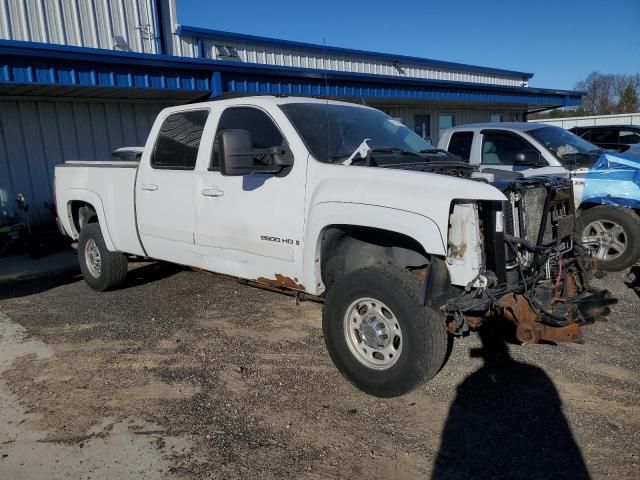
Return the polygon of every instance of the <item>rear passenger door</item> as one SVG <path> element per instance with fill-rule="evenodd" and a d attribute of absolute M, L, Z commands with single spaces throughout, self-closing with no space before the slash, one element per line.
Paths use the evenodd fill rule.
<path fill-rule="evenodd" d="M 170 113 L 164 117 L 157 132 L 151 134 L 143 155 L 136 184 L 136 212 L 139 231 L 143 246 L 150 257 L 193 266 L 197 265 L 194 239 L 196 222 L 195 194 L 197 182 L 197 178 L 194 172 L 200 150 L 200 143 L 209 115 L 209 109 L 198 109 Z"/>

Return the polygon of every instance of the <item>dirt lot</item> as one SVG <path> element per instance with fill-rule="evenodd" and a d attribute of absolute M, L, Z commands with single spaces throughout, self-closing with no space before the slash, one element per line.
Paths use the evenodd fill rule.
<path fill-rule="evenodd" d="M 456 341 L 449 362 L 432 382 L 405 397 L 383 400 L 360 393 L 336 372 L 325 350 L 320 327 L 321 305 L 307 302 L 297 306 L 293 298 L 249 287 L 214 275 L 161 264 L 145 264 L 133 272 L 123 289 L 101 294 L 90 291 L 80 279 L 70 275 L 0 288 L 0 479 L 35 478 L 220 478 L 303 479 L 348 478 L 390 479 L 523 478 L 640 478 L 640 422 L 639 299 L 622 281 L 621 273 L 599 281 L 622 300 L 609 321 L 586 328 L 586 345 L 506 346 L 491 337 L 474 335 Z"/>

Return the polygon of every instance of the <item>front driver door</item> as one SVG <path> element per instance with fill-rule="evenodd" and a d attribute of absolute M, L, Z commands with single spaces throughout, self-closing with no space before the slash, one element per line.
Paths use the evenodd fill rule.
<path fill-rule="evenodd" d="M 276 112 L 278 123 L 264 110 L 251 106 L 233 106 L 222 111 L 213 139 L 212 156 L 207 170 L 200 171 L 197 191 L 196 244 L 204 266 L 210 270 L 244 278 L 296 288 L 302 275 L 302 265 L 306 166 L 308 154 L 298 138 L 295 142 L 288 141 L 278 127 L 288 121 L 282 112 Z M 293 155 L 294 163 L 280 174 L 255 174 L 240 176 L 225 176 L 221 175 L 217 147 L 218 134 L 225 129 L 240 129 L 249 131 L 253 138 L 254 148 L 266 148 L 282 146 Z"/>
<path fill-rule="evenodd" d="M 494 169 L 512 171 L 521 173 L 526 177 L 540 175 L 551 175 L 566 174 L 566 170 L 562 167 L 548 165 L 541 154 L 541 166 L 517 165 L 515 159 L 517 154 L 524 151 L 540 151 L 518 134 L 512 132 L 491 130 L 483 130 L 481 133 L 482 138 L 481 149 L 481 170 Z"/>

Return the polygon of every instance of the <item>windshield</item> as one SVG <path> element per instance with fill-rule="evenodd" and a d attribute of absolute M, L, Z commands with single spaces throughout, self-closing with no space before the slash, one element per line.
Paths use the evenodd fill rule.
<path fill-rule="evenodd" d="M 371 109 L 345 105 L 306 103 L 292 103 L 279 105 L 301 136 L 311 153 L 318 161 L 330 163 L 343 160 L 354 152 L 365 139 L 371 139 L 368 143 L 371 149 L 404 152 L 414 155 L 424 152 L 434 153 L 435 147 L 400 122 L 393 119 L 381 111 Z"/>
<path fill-rule="evenodd" d="M 547 126 L 533 130 L 529 130 L 527 133 L 542 143 L 545 147 L 556 155 L 564 163 L 575 161 L 575 156 L 584 156 L 591 157 L 600 154 L 600 149 L 596 146 L 570 132 L 559 127 L 551 126 Z"/>

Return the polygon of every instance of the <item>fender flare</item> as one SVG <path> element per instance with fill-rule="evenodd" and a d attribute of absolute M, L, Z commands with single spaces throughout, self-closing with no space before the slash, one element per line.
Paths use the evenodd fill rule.
<path fill-rule="evenodd" d="M 441 230 L 433 219 L 413 212 L 381 206 L 365 204 L 336 202 L 323 202 L 313 206 L 310 211 L 304 237 L 303 270 L 303 284 L 307 286 L 307 292 L 317 295 L 323 293 L 325 289 L 321 276 L 320 257 L 321 237 L 324 230 L 333 225 L 346 225 L 376 228 L 390 231 L 405 235 L 417 241 L 424 249 L 427 254 L 445 256 L 446 250 Z"/>
<path fill-rule="evenodd" d="M 95 192 L 91 190 L 79 188 L 72 188 L 68 190 L 67 209 L 67 218 L 73 234 L 74 239 L 77 239 L 79 235 L 73 222 L 71 207 L 72 202 L 77 201 L 85 202 L 93 206 L 96 212 L 107 251 L 118 251 L 111 237 L 108 224 L 105 216 L 103 203 L 101 197 Z"/>

